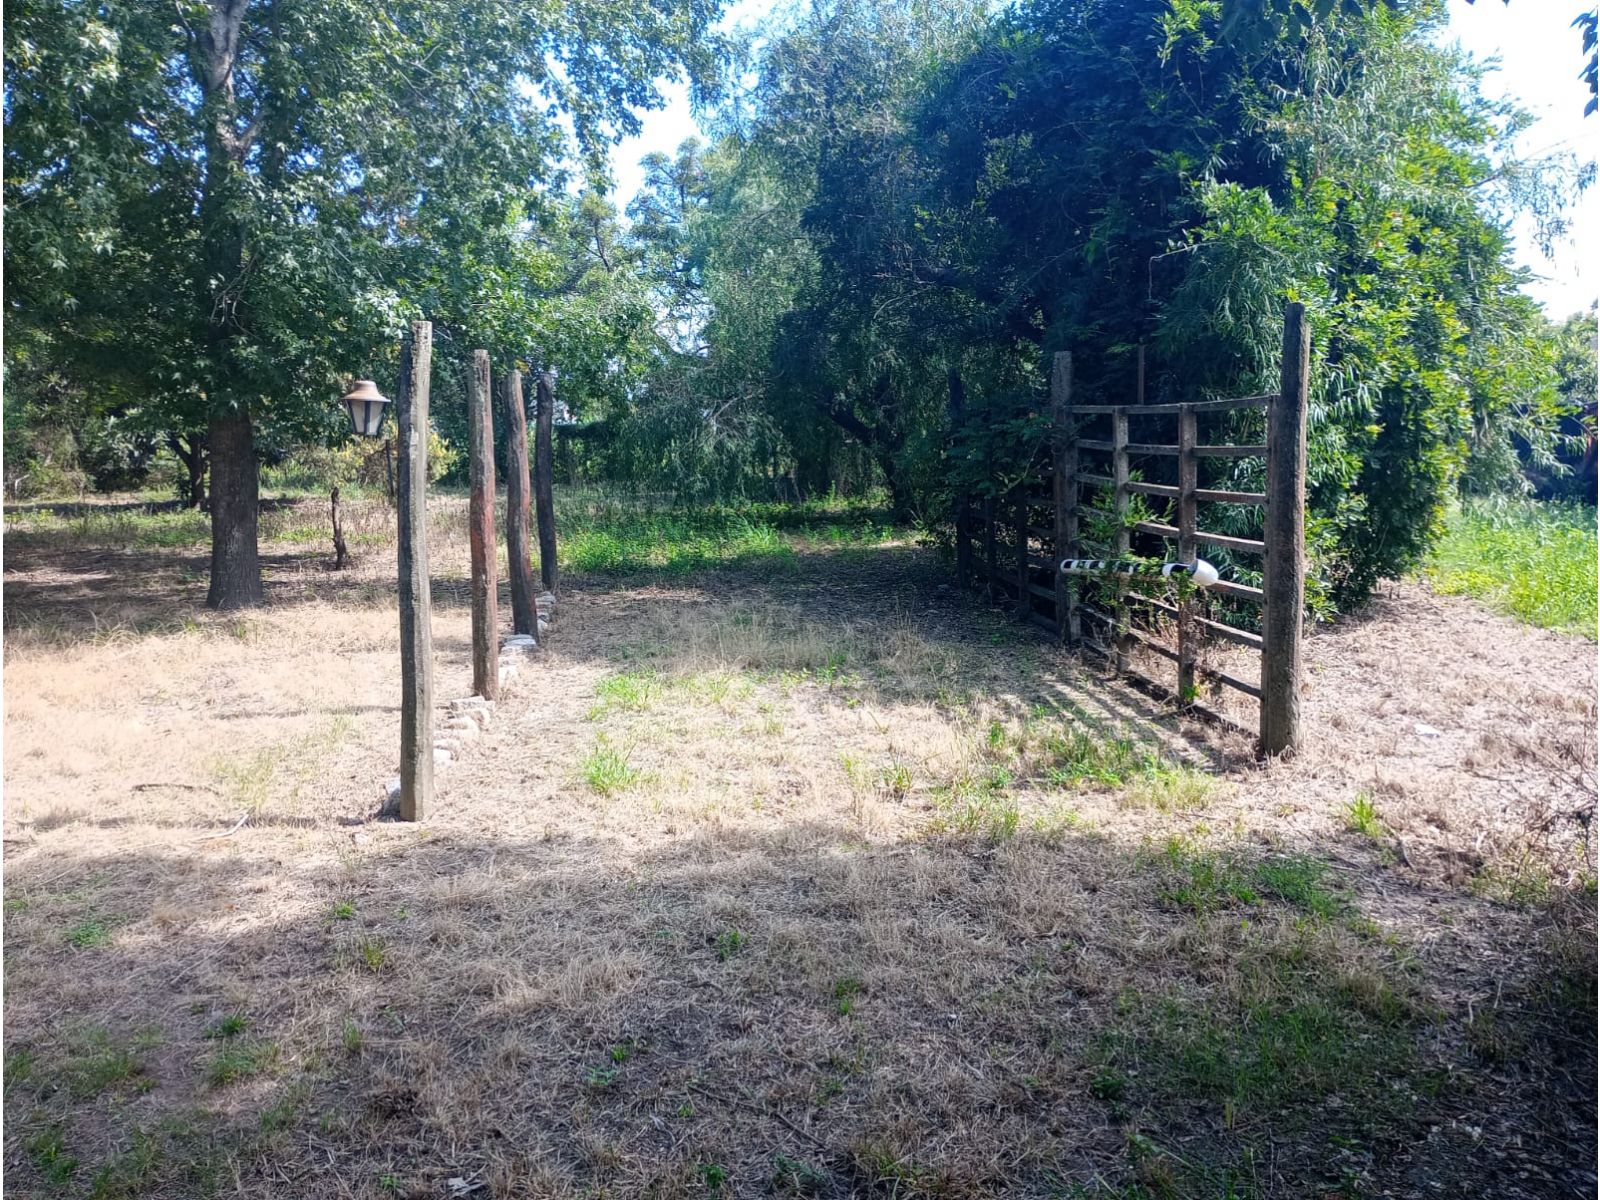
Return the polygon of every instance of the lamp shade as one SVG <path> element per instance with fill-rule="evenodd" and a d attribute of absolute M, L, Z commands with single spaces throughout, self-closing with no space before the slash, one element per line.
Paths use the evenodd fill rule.
<path fill-rule="evenodd" d="M 353 430 L 356 434 L 369 437 L 378 435 L 383 421 L 384 409 L 389 402 L 381 393 L 373 380 L 356 380 L 340 401 L 346 408 L 351 420 Z"/>

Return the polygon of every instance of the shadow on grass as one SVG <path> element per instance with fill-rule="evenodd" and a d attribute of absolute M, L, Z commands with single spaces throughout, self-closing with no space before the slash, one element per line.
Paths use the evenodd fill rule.
<path fill-rule="evenodd" d="M 934 838 L 863 849 L 847 829 L 814 823 L 758 833 L 729 830 L 642 850 L 614 840 L 557 833 L 540 841 L 478 840 L 434 827 L 426 840 L 387 839 L 332 866 L 302 866 L 247 830 L 229 853 L 161 849 L 72 862 L 33 860 L 7 870 L 6 1152 L 14 1187 L 130 1195 L 197 1195 L 222 1185 L 255 1196 L 447 1194 L 452 1177 L 499 1195 L 1242 1196 L 1336 1194 L 1555 1195 L 1590 1185 L 1594 1150 L 1593 985 L 1582 954 L 1551 950 L 1564 922 L 1585 929 L 1582 896 L 1543 913 L 1530 954 L 1521 916 L 1482 901 L 1442 894 L 1458 925 L 1377 932 L 1357 903 L 1376 889 L 1422 890 L 1397 876 L 1351 878 L 1310 855 L 1288 859 L 1247 846 L 1123 845 L 1092 834 L 986 839 Z M 1452 1001 L 1463 972 L 1485 985 L 1484 945 L 1511 957 L 1494 1007 L 1465 1012 Z"/>

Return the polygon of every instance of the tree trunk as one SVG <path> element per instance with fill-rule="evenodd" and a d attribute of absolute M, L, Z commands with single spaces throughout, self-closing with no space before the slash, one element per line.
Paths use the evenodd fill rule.
<path fill-rule="evenodd" d="M 264 599 L 257 552 L 259 497 L 258 464 L 253 452 L 252 424 L 248 413 L 239 412 L 216 417 L 210 423 L 208 433 L 212 479 L 211 500 L 212 550 L 208 607 L 225 610 L 257 605 Z"/>
<path fill-rule="evenodd" d="M 180 485 L 180 499 L 186 507 L 202 511 L 206 508 L 205 479 L 207 469 L 205 436 L 200 434 L 179 435 L 168 433 L 167 438 L 168 446 L 186 470 L 186 482 Z"/>

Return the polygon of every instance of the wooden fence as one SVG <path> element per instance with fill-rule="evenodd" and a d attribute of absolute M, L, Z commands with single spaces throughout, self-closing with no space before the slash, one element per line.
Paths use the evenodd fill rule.
<path fill-rule="evenodd" d="M 1280 390 L 1272 394 L 1185 403 L 1143 404 L 1143 357 L 1137 404 L 1073 404 L 1071 353 L 1056 354 L 1051 377 L 1051 440 L 1047 481 L 1036 473 L 997 496 L 955 498 L 956 566 L 963 587 L 980 580 L 993 600 L 1010 604 L 1018 618 L 1042 626 L 1070 645 L 1096 651 L 1116 668 L 1172 695 L 1185 706 L 1220 717 L 1199 700 L 1199 680 L 1258 700 L 1261 753 L 1291 752 L 1299 743 L 1300 642 L 1304 599 L 1304 516 L 1309 337 L 1303 306 L 1291 303 L 1286 311 Z M 1222 549 L 1229 558 L 1260 563 L 1261 587 L 1224 579 L 1203 593 L 1180 581 L 1165 595 L 1152 595 L 1124 577 L 1098 583 L 1058 572 L 1062 558 L 1124 557 L 1133 552 L 1135 536 L 1163 557 L 1192 562 L 1207 547 Z M 1200 439 L 1205 415 L 1265 409 L 1265 441 L 1254 444 L 1208 444 Z M 1264 492 L 1202 486 L 1202 463 L 1265 459 Z M 1259 538 L 1214 532 L 1201 526 L 1201 505 L 1237 505 L 1261 513 Z M 1260 653 L 1258 684 L 1208 662 L 1204 651 L 1216 642 Z M 1173 663 L 1176 681 L 1170 685 L 1134 668 L 1140 649 Z M 1137 495 L 1167 502 L 1167 521 L 1141 519 L 1132 509 Z M 951 378 L 952 420 L 966 419 L 960 381 Z M 1258 610 L 1258 630 L 1230 614 L 1246 608 Z M 1085 524 L 1097 525 L 1105 540 L 1091 541 Z M 1173 479 L 1152 483 L 1138 477 L 1147 472 Z M 1146 441 L 1129 440 L 1134 423 Z"/>

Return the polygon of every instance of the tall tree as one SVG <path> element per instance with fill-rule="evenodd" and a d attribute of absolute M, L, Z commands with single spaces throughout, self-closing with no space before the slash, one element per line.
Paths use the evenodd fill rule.
<path fill-rule="evenodd" d="M 222 609 L 254 604 L 263 594 L 256 552 L 257 446 L 264 428 L 289 437 L 325 433 L 330 391 L 382 354 L 409 313 L 439 302 L 446 321 L 470 309 L 484 287 L 521 288 L 503 274 L 514 216 L 541 187 L 562 182 L 563 111 L 587 147 L 637 127 L 634 110 L 659 103 L 652 81 L 687 70 L 702 84 L 713 79 L 720 47 L 710 31 L 719 0 L 653 0 L 620 8 L 603 0 L 529 4 L 508 0 L 425 0 L 391 9 L 350 0 L 203 0 L 100 6 L 21 0 L 7 9 L 5 111 L 8 319 L 43 332 L 53 354 L 82 378 L 115 380 L 168 414 L 174 432 L 204 428 L 212 475 L 212 568 L 208 604 Z"/>

